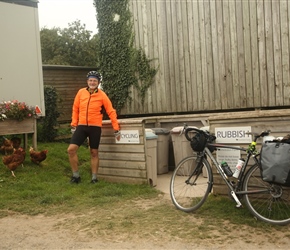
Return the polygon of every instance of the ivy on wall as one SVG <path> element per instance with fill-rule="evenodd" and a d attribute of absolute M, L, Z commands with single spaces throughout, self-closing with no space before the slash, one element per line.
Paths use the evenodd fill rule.
<path fill-rule="evenodd" d="M 136 86 L 143 102 L 147 90 L 153 82 L 153 79 L 156 74 L 157 70 L 150 66 L 150 61 L 146 56 L 143 50 L 134 48 L 134 35 L 132 21 L 131 22 L 132 16 L 128 4 L 129 0 L 95 0 L 94 2 L 96 7 L 99 37 L 99 41 L 100 69 L 103 76 L 103 82 L 102 86 L 104 90 L 108 95 L 117 111 L 119 113 L 129 99 L 129 102 L 131 100 L 130 93 L 130 86 Z"/>
<path fill-rule="evenodd" d="M 144 51 L 140 48 L 140 49 L 135 51 L 135 55 L 134 64 L 136 68 L 134 69 L 135 73 L 136 76 L 138 80 L 136 85 L 135 86 L 138 90 L 141 97 L 141 100 L 143 104 L 147 90 L 153 82 L 153 79 L 157 72 L 157 69 L 153 68 L 150 65 L 150 61 L 151 63 L 152 59 L 148 59 Z"/>

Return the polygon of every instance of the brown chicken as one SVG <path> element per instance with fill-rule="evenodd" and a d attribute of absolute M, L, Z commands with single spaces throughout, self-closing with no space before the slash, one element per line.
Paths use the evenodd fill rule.
<path fill-rule="evenodd" d="M 14 152 L 13 143 L 12 141 L 4 137 L 3 136 L 4 140 L 1 147 L 0 148 L 0 152 L 5 155 L 8 155 L 13 153 Z"/>
<path fill-rule="evenodd" d="M 29 151 L 30 153 L 30 157 L 31 161 L 39 165 L 41 162 L 45 160 L 47 156 L 48 150 L 36 151 L 35 151 L 31 146 Z"/>
<path fill-rule="evenodd" d="M 14 172 L 18 166 L 22 165 L 25 159 L 25 151 L 21 148 L 17 149 L 16 149 L 13 154 L 4 156 L 2 158 L 3 163 L 11 172 L 13 177 L 16 177 L 14 173 Z"/>
<path fill-rule="evenodd" d="M 15 137 L 14 137 L 10 139 L 12 142 L 14 148 L 17 149 L 20 147 L 21 143 L 21 138 Z"/>

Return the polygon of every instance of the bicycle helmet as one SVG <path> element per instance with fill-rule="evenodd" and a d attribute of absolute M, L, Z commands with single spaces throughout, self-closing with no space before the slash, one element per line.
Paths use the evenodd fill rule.
<path fill-rule="evenodd" d="M 94 77 L 98 79 L 100 83 L 102 80 L 102 76 L 99 72 L 95 71 L 90 71 L 87 75 L 87 79 L 91 78 L 89 77 Z"/>

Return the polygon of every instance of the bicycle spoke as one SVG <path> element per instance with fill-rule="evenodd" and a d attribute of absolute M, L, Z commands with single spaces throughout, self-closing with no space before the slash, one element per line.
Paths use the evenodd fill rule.
<path fill-rule="evenodd" d="M 188 212 L 195 210 L 203 204 L 207 197 L 211 189 L 212 185 L 212 175 L 210 167 L 207 161 L 204 161 L 201 169 L 196 168 L 196 156 L 191 156 L 181 161 L 178 165 L 172 176 L 170 186 L 170 192 L 172 200 L 175 206 L 179 209 L 183 211 Z"/>
<path fill-rule="evenodd" d="M 252 191 L 244 196 L 246 204 L 252 214 L 258 218 L 266 222 L 279 225 L 284 225 L 290 223 L 290 188 L 277 185 L 270 184 L 261 180 L 260 174 L 260 170 L 258 165 L 254 165 L 249 171 L 246 176 L 244 180 L 244 191 Z"/>

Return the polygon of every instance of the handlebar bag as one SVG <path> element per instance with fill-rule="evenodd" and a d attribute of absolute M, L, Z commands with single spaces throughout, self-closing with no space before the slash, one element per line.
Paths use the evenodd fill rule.
<path fill-rule="evenodd" d="M 204 149 L 206 145 L 207 141 L 207 140 L 206 136 L 202 133 L 196 133 L 196 135 L 192 137 L 190 143 L 191 147 L 193 150 L 194 151 L 198 152 L 202 152 Z"/>
<path fill-rule="evenodd" d="M 290 186 L 290 144 L 277 141 L 266 141 L 263 145 L 261 149 L 260 158 L 261 170 L 261 174 L 263 181 L 267 182 L 281 185 L 286 186 Z"/>

